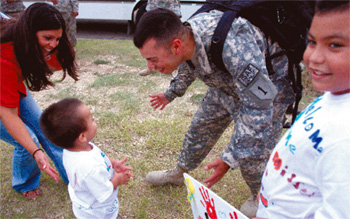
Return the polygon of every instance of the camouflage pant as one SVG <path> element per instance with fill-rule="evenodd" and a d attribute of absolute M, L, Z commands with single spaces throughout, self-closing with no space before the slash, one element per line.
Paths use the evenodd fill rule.
<path fill-rule="evenodd" d="M 178 158 L 178 166 L 188 171 L 196 168 L 206 157 L 230 123 L 238 117 L 238 110 L 239 106 L 235 102 L 233 97 L 225 94 L 215 88 L 209 88 L 200 106 L 193 119 L 188 131 L 186 132 L 183 146 Z M 273 135 L 269 140 L 267 148 L 258 151 L 263 151 L 261 156 L 252 155 L 241 158 L 236 158 L 239 164 L 242 175 L 254 195 L 258 193 L 261 183 L 261 178 L 265 168 L 266 163 L 273 148 L 276 144 L 281 135 L 283 118 L 287 108 L 294 100 L 294 93 L 287 90 L 287 92 L 283 92 L 284 89 L 291 89 L 291 86 L 285 86 L 285 82 L 280 82 L 280 91 L 274 102 Z M 247 145 L 245 150 L 254 150 L 251 145 Z"/>
<path fill-rule="evenodd" d="M 70 41 L 73 46 L 76 46 L 77 42 L 76 36 L 77 30 L 76 23 L 76 19 L 72 14 L 71 12 L 61 12 L 63 18 L 64 18 L 66 25 L 66 29 L 68 37 Z"/>

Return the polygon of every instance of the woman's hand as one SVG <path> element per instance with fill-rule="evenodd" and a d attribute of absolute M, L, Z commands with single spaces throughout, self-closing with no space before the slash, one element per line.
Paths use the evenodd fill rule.
<path fill-rule="evenodd" d="M 46 173 L 53 179 L 57 182 L 59 181 L 59 174 L 50 164 L 47 158 L 47 157 L 44 152 L 40 150 L 41 151 L 37 151 L 34 155 L 34 159 L 36 160 L 38 167 Z"/>
<path fill-rule="evenodd" d="M 18 108 L 11 108 L 0 106 L 0 118 L 10 135 L 30 153 L 32 154 L 39 148 L 34 142 L 29 133 L 23 122 L 18 115 Z M 52 168 L 48 161 L 47 157 L 43 151 L 37 151 L 34 155 L 34 159 L 36 160 L 38 167 L 46 173 L 53 179 L 57 182 L 59 179 L 58 175 L 59 175 L 57 171 Z"/>

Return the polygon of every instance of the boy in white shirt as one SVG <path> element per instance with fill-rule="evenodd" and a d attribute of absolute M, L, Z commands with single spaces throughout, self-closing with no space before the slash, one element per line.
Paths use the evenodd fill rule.
<path fill-rule="evenodd" d="M 298 117 L 295 123 L 285 134 L 272 152 L 262 179 L 262 186 L 260 191 L 257 218 L 349 218 L 350 212 L 350 173 L 349 169 L 350 147 L 350 123 L 349 119 L 350 99 L 350 17 L 349 0 L 345 1 L 317 1 L 315 13 L 308 36 L 308 43 L 303 59 L 312 78 L 312 84 L 315 89 L 326 93 L 312 102 Z"/>
<path fill-rule="evenodd" d="M 69 179 L 68 190 L 73 206 L 73 213 L 78 218 L 114 218 L 119 217 L 118 186 L 124 184 L 128 184 L 129 180 L 133 175 L 129 172 L 133 168 L 123 165 L 126 161 L 126 156 L 121 162 L 107 157 L 100 149 L 90 142 L 96 134 L 97 126 L 88 107 L 78 99 L 71 98 L 67 98 L 51 105 L 43 112 L 40 121 L 40 127 L 47 138 L 59 147 L 64 148 L 63 155 L 63 163 Z"/>

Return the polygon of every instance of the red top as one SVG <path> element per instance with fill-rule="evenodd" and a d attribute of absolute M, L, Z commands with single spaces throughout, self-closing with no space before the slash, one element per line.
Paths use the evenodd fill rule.
<path fill-rule="evenodd" d="M 27 93 L 26 88 L 23 82 L 22 73 L 20 66 L 16 59 L 14 51 L 13 42 L 2 43 L 0 49 L 0 105 L 6 107 L 10 108 L 14 108 L 19 106 L 19 102 L 21 95 L 25 97 Z M 46 61 L 50 69 L 55 70 L 61 70 L 62 68 L 58 61 L 55 53 L 49 56 Z"/>

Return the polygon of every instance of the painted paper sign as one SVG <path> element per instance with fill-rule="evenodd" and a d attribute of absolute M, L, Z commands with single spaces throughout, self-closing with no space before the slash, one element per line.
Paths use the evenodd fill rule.
<path fill-rule="evenodd" d="M 200 183 L 188 174 L 184 173 L 185 183 L 187 187 L 188 195 L 187 193 L 187 198 L 191 205 L 192 210 L 194 219 L 249 219 L 235 208 L 213 192 L 205 186 Z"/>

